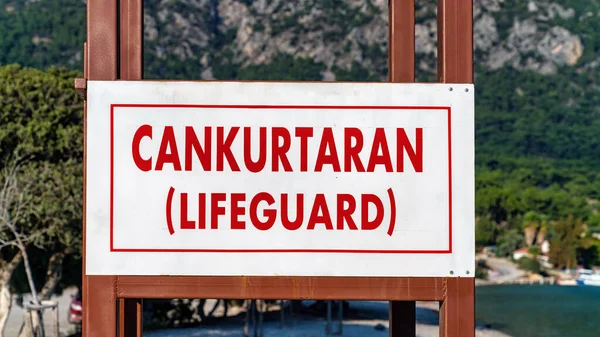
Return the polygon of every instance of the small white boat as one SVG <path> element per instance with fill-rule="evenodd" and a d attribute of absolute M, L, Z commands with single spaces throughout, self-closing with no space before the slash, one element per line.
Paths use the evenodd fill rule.
<path fill-rule="evenodd" d="M 575 279 L 569 278 L 564 278 L 563 279 L 559 279 L 555 282 L 559 285 L 562 286 L 577 286 L 577 282 Z"/>
<path fill-rule="evenodd" d="M 582 286 L 600 286 L 600 272 L 598 271 L 595 272 L 591 270 L 583 269 L 579 271 L 575 279 L 577 283 L 577 285 Z"/>

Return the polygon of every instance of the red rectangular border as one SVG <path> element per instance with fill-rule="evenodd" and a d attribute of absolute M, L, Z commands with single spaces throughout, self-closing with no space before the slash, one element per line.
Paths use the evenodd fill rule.
<path fill-rule="evenodd" d="M 110 104 L 110 111 L 110 252 L 140 252 L 149 253 L 153 252 L 172 253 L 188 252 L 207 253 L 336 253 L 413 254 L 451 254 L 453 241 L 452 230 L 452 172 L 451 139 L 451 107 L 419 106 L 337 106 L 315 105 L 205 105 L 183 104 Z M 371 250 L 317 249 L 176 249 L 114 248 L 113 194 L 114 184 L 114 109 L 123 107 L 130 108 L 181 108 L 210 109 L 305 109 L 368 110 L 445 110 L 447 114 L 448 140 L 449 208 L 449 222 L 448 249 L 444 250 Z"/>

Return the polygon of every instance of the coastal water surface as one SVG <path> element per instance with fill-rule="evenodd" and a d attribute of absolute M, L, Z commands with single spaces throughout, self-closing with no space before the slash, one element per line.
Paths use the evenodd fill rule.
<path fill-rule="evenodd" d="M 485 286 L 476 288 L 476 304 L 477 320 L 491 325 L 491 328 L 503 331 L 515 337 L 583 337 L 600 336 L 600 287 L 582 287 L 527 285 L 512 285 L 508 286 Z"/>

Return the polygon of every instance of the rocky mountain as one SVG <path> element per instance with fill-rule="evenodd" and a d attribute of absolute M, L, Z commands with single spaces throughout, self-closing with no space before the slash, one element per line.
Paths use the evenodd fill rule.
<path fill-rule="evenodd" d="M 227 61 L 242 67 L 269 63 L 276 57 L 284 55 L 310 59 L 325 66 L 321 76 L 325 80 L 336 80 L 336 69 L 347 70 L 355 66 L 361 67 L 384 81 L 387 70 L 388 0 L 187 0 L 179 1 L 161 0 L 145 6 L 145 39 L 148 53 L 152 59 L 176 58 L 181 61 L 196 60 L 202 69 L 201 79 L 214 79 L 213 69 L 226 57 Z M 566 28 L 562 23 L 571 20 L 597 20 L 597 14 L 590 12 L 578 13 L 573 9 L 551 1 L 474 0 L 474 43 L 476 63 L 494 71 L 508 64 L 517 69 L 531 70 L 544 74 L 556 73 L 558 66 L 575 66 L 583 55 L 585 47 L 580 36 Z M 435 71 L 437 29 L 435 1 L 417 1 L 416 14 L 416 41 L 417 65 L 422 77 Z"/>
<path fill-rule="evenodd" d="M 340 73 L 356 68 L 374 78 L 385 80 L 387 69 L 387 0 L 153 0 L 144 3 L 146 68 L 149 77 L 171 76 L 208 79 L 219 78 L 223 66 L 244 67 L 269 64 L 275 59 L 288 56 L 308 60 L 323 67 L 319 74 L 323 80 L 337 80 Z M 508 66 L 521 70 L 530 70 L 543 74 L 554 74 L 561 66 L 574 66 L 584 69 L 597 66 L 596 56 L 582 59 L 586 52 L 593 55 L 596 42 L 579 29 L 598 19 L 598 0 L 571 0 L 556 2 L 549 0 L 474 0 L 474 36 L 475 60 L 478 66 L 493 70 Z M 0 11 L 0 63 L 16 62 L 41 67 L 57 64 L 80 68 L 82 43 L 85 38 L 85 0 L 6 0 Z M 435 71 L 436 45 L 436 0 L 416 1 L 416 39 L 417 65 L 420 78 L 426 78 Z M 186 71 L 182 75 L 182 63 Z"/>

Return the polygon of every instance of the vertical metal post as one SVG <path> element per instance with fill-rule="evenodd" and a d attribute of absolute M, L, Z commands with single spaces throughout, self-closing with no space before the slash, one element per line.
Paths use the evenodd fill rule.
<path fill-rule="evenodd" d="M 445 83 L 473 83 L 473 19 L 472 0 L 438 0 L 438 81 Z M 440 337 L 475 337 L 475 285 L 474 278 L 446 278 L 445 283 L 445 297 L 440 307 Z"/>
<path fill-rule="evenodd" d="M 117 306 L 114 285 L 116 281 L 116 277 L 108 276 L 88 276 L 86 290 L 83 297 L 84 301 L 82 313 L 83 315 L 83 336 L 88 337 L 116 337 L 117 333 Z"/>
<path fill-rule="evenodd" d="M 390 82 L 414 82 L 415 76 L 415 0 L 389 0 L 388 25 L 388 78 Z"/>
<path fill-rule="evenodd" d="M 58 303 L 57 305 L 54 309 L 54 313 L 55 323 L 56 321 L 55 329 L 56 337 L 60 337 L 60 331 L 59 314 L 59 310 Z"/>
<path fill-rule="evenodd" d="M 119 33 L 118 66 L 120 80 L 141 80 L 143 76 L 143 0 L 120 0 L 118 17 L 119 23 Z M 143 300 L 138 298 L 136 299 L 119 299 L 122 303 L 120 315 L 121 320 L 120 325 L 119 337 L 141 337 L 143 328 Z"/>
<path fill-rule="evenodd" d="M 333 303 L 335 301 L 329 300 L 326 301 L 327 305 L 326 312 L 326 335 L 341 335 L 343 330 L 343 300 L 338 301 L 338 309 L 337 316 L 339 327 L 337 330 L 333 328 L 333 321 L 332 317 Z"/>
<path fill-rule="evenodd" d="M 280 328 L 284 329 L 284 321 L 285 317 L 284 306 L 284 300 L 280 300 Z"/>
<path fill-rule="evenodd" d="M 85 77 L 90 80 L 113 80 L 117 79 L 118 60 L 117 49 L 117 0 L 87 0 L 87 35 Z M 83 316 L 82 327 L 83 337 L 116 337 L 117 310 L 115 288 L 116 278 L 111 276 L 89 276 L 85 275 L 86 261 L 85 257 L 86 241 L 86 225 L 85 221 L 86 201 L 85 194 L 86 186 L 84 173 L 84 198 L 83 245 L 82 296 Z M 87 124 L 87 105 L 84 101 L 84 144 L 87 143 L 86 134 Z M 86 159 L 87 155 L 84 150 L 84 171 L 85 173 Z"/>
<path fill-rule="evenodd" d="M 331 335 L 332 331 L 332 326 L 331 322 L 332 318 L 332 301 L 330 300 L 328 300 L 326 304 L 326 335 Z"/>
<path fill-rule="evenodd" d="M 258 330 L 258 335 L 259 337 L 263 337 L 263 318 L 265 310 L 266 302 L 265 300 L 261 300 L 263 301 L 258 301 L 259 305 L 257 310 L 258 312 L 259 317 Z"/>
<path fill-rule="evenodd" d="M 473 83 L 473 9 L 472 0 L 438 0 L 438 9 L 437 13 L 438 25 L 438 81 L 444 83 Z"/>
<path fill-rule="evenodd" d="M 143 77 L 143 0 L 120 0 L 119 27 L 120 28 L 119 35 L 119 56 L 120 66 L 119 70 L 120 74 L 119 78 L 123 80 L 141 80 Z"/>
<path fill-rule="evenodd" d="M 119 301 L 119 337 L 133 337 L 142 336 L 143 324 L 143 318 L 142 299 L 125 299 L 121 298 Z"/>
<path fill-rule="evenodd" d="M 117 71 L 118 65 L 118 59 L 117 50 L 118 46 L 117 25 L 117 0 L 88 0 L 87 5 L 87 39 L 88 61 L 87 68 L 89 80 L 115 80 L 119 77 Z"/>
<path fill-rule="evenodd" d="M 339 323 L 339 327 L 338 334 L 341 335 L 342 335 L 343 329 L 343 307 L 344 301 L 340 299 L 339 304 L 338 317 Z"/>
<path fill-rule="evenodd" d="M 389 0 L 389 21 L 388 28 L 389 32 L 388 41 L 388 77 L 390 82 L 403 82 L 407 83 L 414 82 L 415 76 L 415 0 Z M 416 337 L 416 303 L 413 301 L 406 302 L 390 302 L 389 309 L 389 337 Z"/>
<path fill-rule="evenodd" d="M 256 314 L 257 309 L 256 300 L 252 300 L 251 303 L 251 315 L 253 331 L 253 337 L 258 337 L 258 329 L 256 320 L 257 320 Z"/>
<path fill-rule="evenodd" d="M 251 306 L 251 301 L 250 304 L 247 304 L 246 311 L 245 320 L 244 318 L 243 335 L 244 337 L 248 337 L 250 334 L 249 330 L 250 328 L 250 316 L 249 318 Z"/>
<path fill-rule="evenodd" d="M 475 286 L 474 278 L 448 278 L 446 281 L 446 299 L 441 303 L 440 310 L 440 337 L 475 337 L 475 302 L 474 298 Z"/>
<path fill-rule="evenodd" d="M 395 301 L 390 303 L 389 310 L 389 319 L 390 323 L 389 334 L 390 337 L 403 336 L 416 336 L 416 301 Z"/>

